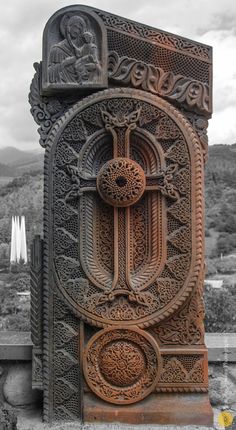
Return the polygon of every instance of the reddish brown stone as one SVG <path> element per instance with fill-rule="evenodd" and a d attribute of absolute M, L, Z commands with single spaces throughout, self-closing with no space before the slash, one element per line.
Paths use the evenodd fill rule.
<path fill-rule="evenodd" d="M 32 249 L 32 337 L 34 344 L 33 385 L 44 390 L 44 419 L 50 421 L 86 420 L 115 421 L 135 423 L 210 424 L 213 418 L 208 399 L 207 351 L 204 342 L 204 312 L 203 297 L 204 261 L 204 161 L 207 155 L 207 120 L 211 114 L 211 48 L 89 7 L 71 6 L 56 12 L 45 27 L 42 66 L 36 65 L 36 73 L 31 86 L 30 102 L 35 120 L 40 126 L 41 143 L 45 150 L 44 242 L 37 238 Z"/>

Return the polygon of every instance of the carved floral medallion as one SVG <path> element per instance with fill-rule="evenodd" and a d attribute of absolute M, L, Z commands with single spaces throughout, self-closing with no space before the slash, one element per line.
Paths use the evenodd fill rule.
<path fill-rule="evenodd" d="M 145 190 L 145 175 L 140 165 L 134 161 L 126 158 L 119 157 L 108 161 L 99 172 L 97 179 L 97 183 L 98 191 L 103 200 L 107 203 L 117 207 L 124 207 L 129 206 L 137 202 L 143 194 Z"/>
<path fill-rule="evenodd" d="M 162 363 L 156 343 L 150 335 L 140 329 L 134 328 L 130 329 L 122 328 L 110 328 L 99 332 L 91 338 L 85 350 L 84 369 L 84 375 L 89 386 L 93 392 L 103 399 L 111 403 L 120 404 L 127 404 L 134 403 L 144 398 L 153 391 L 162 368 Z"/>

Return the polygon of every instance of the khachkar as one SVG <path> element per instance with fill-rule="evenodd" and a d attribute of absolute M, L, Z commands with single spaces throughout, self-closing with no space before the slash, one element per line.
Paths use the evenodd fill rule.
<path fill-rule="evenodd" d="M 32 248 L 32 293 L 33 385 L 44 391 L 44 420 L 49 421 L 116 421 L 136 423 L 211 424 L 212 415 L 207 392 L 207 352 L 204 342 L 204 328 L 203 324 L 204 236 L 203 173 L 207 152 L 207 121 L 211 114 L 211 47 L 124 19 L 96 9 L 82 6 L 71 6 L 58 11 L 49 20 L 44 31 L 42 64 L 35 64 L 36 72 L 32 82 L 30 96 L 31 112 L 39 127 L 40 143 L 45 149 L 44 239 L 36 238 Z"/>

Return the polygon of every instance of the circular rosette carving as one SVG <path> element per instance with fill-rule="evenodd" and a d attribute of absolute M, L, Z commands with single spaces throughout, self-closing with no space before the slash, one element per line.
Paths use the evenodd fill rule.
<path fill-rule="evenodd" d="M 135 204 L 141 197 L 145 190 L 145 175 L 143 170 L 138 163 L 130 159 L 120 157 L 108 161 L 101 169 L 97 178 L 97 185 L 100 196 L 105 202 L 113 206 L 120 207 L 125 207 Z"/>
<path fill-rule="evenodd" d="M 154 390 L 161 371 L 161 359 L 157 345 L 152 336 L 137 328 L 128 329 L 119 327 L 120 328 L 108 328 L 94 335 L 89 341 L 85 351 L 84 370 L 85 377 L 88 384 L 92 391 L 101 398 L 108 402 L 116 404 L 128 404 L 137 402 L 144 398 Z"/>

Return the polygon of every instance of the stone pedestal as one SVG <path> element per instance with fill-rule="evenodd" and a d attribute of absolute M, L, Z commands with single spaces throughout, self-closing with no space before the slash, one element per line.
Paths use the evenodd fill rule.
<path fill-rule="evenodd" d="M 170 393 L 166 394 L 152 394 L 147 398 L 138 403 L 127 406 L 118 406 L 110 405 L 101 400 L 99 400 L 92 394 L 86 394 L 84 398 L 84 418 L 85 422 L 92 422 L 103 423 L 101 422 L 113 423 L 117 422 L 134 424 L 138 425 L 147 424 L 172 425 L 174 422 L 176 426 L 198 425 L 211 426 L 213 422 L 213 412 L 210 404 L 208 395 L 196 393 L 191 395 L 187 393 Z"/>

